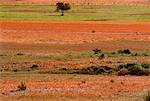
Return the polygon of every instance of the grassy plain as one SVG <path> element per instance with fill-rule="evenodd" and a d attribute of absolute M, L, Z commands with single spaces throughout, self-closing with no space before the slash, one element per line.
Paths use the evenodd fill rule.
<path fill-rule="evenodd" d="M 150 19 L 149 16 L 150 16 L 149 11 L 150 13 L 150 8 L 149 6 L 143 7 L 145 6 L 114 6 L 116 5 L 108 6 L 73 6 L 71 10 L 67 11 L 66 11 L 65 15 L 67 16 L 60 17 L 60 13 L 55 11 L 56 9 L 56 7 L 55 6 L 47 5 L 0 5 L 1 9 L 0 10 L 0 20 L 68 20 L 66 21 L 70 20 L 79 21 L 77 20 L 87 21 L 111 21 L 109 20 L 118 21 L 122 20 L 125 21 L 146 21 Z"/>

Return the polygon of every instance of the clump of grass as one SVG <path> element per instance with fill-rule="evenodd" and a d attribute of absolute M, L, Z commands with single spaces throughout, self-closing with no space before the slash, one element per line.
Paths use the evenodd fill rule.
<path fill-rule="evenodd" d="M 27 87 L 25 83 L 26 82 L 21 82 L 19 86 L 18 84 L 18 90 L 16 91 L 23 91 L 27 89 Z"/>

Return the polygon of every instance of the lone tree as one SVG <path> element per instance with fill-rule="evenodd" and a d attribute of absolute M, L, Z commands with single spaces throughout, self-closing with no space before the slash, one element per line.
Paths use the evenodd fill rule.
<path fill-rule="evenodd" d="M 57 6 L 56 10 L 59 11 L 63 12 L 62 13 L 61 16 L 64 16 L 64 11 L 67 10 L 71 9 L 71 7 L 69 3 L 58 2 L 57 4 L 56 2 L 56 8 Z"/>

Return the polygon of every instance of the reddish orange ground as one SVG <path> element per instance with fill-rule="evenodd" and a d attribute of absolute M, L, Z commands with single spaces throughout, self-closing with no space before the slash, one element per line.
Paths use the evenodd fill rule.
<path fill-rule="evenodd" d="M 149 50 L 150 32 L 150 22 L 98 22 L 92 21 L 86 22 L 80 21 L 74 22 L 76 21 L 67 21 L 69 22 L 61 21 L 62 22 L 54 21 L 0 21 L 1 25 L 1 37 L 0 42 L 2 43 L 1 46 L 1 50 L 15 50 L 18 46 L 19 50 L 26 51 L 34 51 L 31 53 L 36 53 L 40 48 L 40 53 L 46 53 L 52 50 L 53 52 L 56 51 L 62 51 L 60 52 L 67 51 L 90 51 L 95 48 L 99 48 L 108 51 L 115 51 L 119 49 L 128 48 L 133 50 L 134 51 L 140 52 Z M 95 33 L 91 33 L 94 29 Z M 16 45 L 16 48 L 12 48 L 15 47 Z M 7 42 L 12 42 L 10 43 Z M 31 47 L 29 48 L 26 47 Z"/>
<path fill-rule="evenodd" d="M 78 22 L 73 21 L 67 22 L 63 21 L 59 22 L 55 21 L 0 21 L 1 25 L 0 48 L 1 53 L 7 53 L 11 54 L 7 61 L 1 60 L 5 63 L 0 64 L 0 68 L 6 68 L 10 69 L 19 68 L 30 68 L 34 63 L 39 65 L 39 69 L 43 70 L 53 67 L 81 68 L 89 65 L 98 64 L 110 66 L 115 66 L 120 63 L 135 62 L 144 62 L 149 63 L 150 61 L 149 57 L 111 57 L 98 61 L 95 59 L 87 58 L 71 59 L 67 60 L 61 59 L 52 59 L 33 62 L 28 59 L 28 63 L 18 56 L 19 62 L 13 64 L 12 60 L 15 58 L 17 52 L 28 54 L 35 55 L 43 55 L 52 54 L 60 56 L 67 53 L 78 53 L 91 52 L 94 48 L 99 48 L 105 51 L 116 51 L 120 49 L 129 49 L 134 52 L 149 52 L 150 34 L 150 22 L 99 22 L 91 21 L 87 22 L 77 21 Z M 102 100 L 106 101 L 112 99 L 115 101 L 120 101 L 120 99 L 127 101 L 136 101 L 137 96 L 142 100 L 143 95 L 135 95 L 150 90 L 150 81 L 149 76 L 144 76 L 140 77 L 136 76 L 106 76 L 94 75 L 96 76 L 88 75 L 55 75 L 43 74 L 21 74 L 1 73 L 2 77 L 0 80 L 0 97 L 4 99 L 5 101 L 9 101 L 9 98 L 14 97 L 20 100 L 29 100 L 30 98 L 23 97 L 22 92 L 10 92 L 10 90 L 14 90 L 21 81 L 25 81 L 27 85 L 28 89 L 24 93 L 25 95 L 30 96 L 43 96 L 40 99 L 45 97 L 50 96 L 55 99 L 58 97 L 59 101 L 63 96 L 67 99 L 85 100 Z M 95 33 L 91 32 L 95 29 Z M 114 82 L 109 82 L 114 79 Z"/>
<path fill-rule="evenodd" d="M 22 97 L 18 97 L 22 94 L 18 92 L 10 92 L 10 90 L 15 89 L 16 89 L 19 84 L 23 79 L 27 84 L 28 89 L 23 93 L 27 96 L 35 96 L 33 97 L 39 96 L 41 95 L 49 96 L 48 98 L 60 100 L 64 99 L 62 98 L 81 100 L 99 100 L 110 101 L 110 99 L 112 99 L 116 101 L 124 100 L 125 101 L 134 101 L 138 100 L 142 101 L 142 96 L 144 95 L 140 95 L 139 92 L 143 92 L 149 90 L 150 90 L 150 80 L 149 76 L 145 77 L 146 76 L 141 77 L 119 76 L 121 77 L 115 76 L 102 76 L 82 75 L 53 75 L 49 76 L 27 75 L 25 77 L 25 74 L 19 75 L 21 74 L 16 74 L 16 77 L 18 77 L 18 79 L 14 78 L 8 79 L 7 78 L 1 79 L 0 92 L 3 92 L 3 95 L 12 97 L 17 96 L 17 99 L 22 100 L 28 99 L 22 95 Z M 41 100 L 45 98 L 43 97 L 45 96 L 41 97 Z M 139 96 L 139 98 L 133 97 L 135 96 Z M 111 82 L 112 79 L 115 82 Z M 10 75 L 8 74 L 10 73 L 6 74 L 4 75 Z M 5 97 L 5 101 L 7 101 L 6 99 Z M 47 99 L 43 100 L 46 101 L 46 100 Z M 20 77 L 17 76 L 22 76 Z M 27 79 L 25 78 L 28 77 Z"/>
<path fill-rule="evenodd" d="M 116 33 L 123 32 L 150 32 L 150 22 L 146 21 L 140 22 L 122 22 L 104 21 L 105 22 L 97 21 L 0 21 L 2 30 L 3 29 L 15 29 L 35 31 L 41 31 L 41 30 L 53 32 L 90 32 L 94 30 L 97 32 L 118 32 Z"/>

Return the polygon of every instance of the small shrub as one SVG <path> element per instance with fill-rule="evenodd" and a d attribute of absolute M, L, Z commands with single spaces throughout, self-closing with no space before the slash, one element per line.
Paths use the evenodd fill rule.
<path fill-rule="evenodd" d="M 112 54 L 117 54 L 114 52 L 112 52 Z"/>
<path fill-rule="evenodd" d="M 16 72 L 19 70 L 17 69 L 12 70 L 15 72 Z"/>
<path fill-rule="evenodd" d="M 67 71 L 67 68 L 63 68 L 59 69 L 62 70 Z"/>
<path fill-rule="evenodd" d="M 29 68 L 33 69 L 37 69 L 38 67 L 38 65 L 34 64 Z"/>
<path fill-rule="evenodd" d="M 92 67 L 85 68 L 81 69 L 80 73 L 82 74 L 86 74 L 95 75 L 104 73 L 106 71 L 102 68 L 100 68 L 92 66 Z"/>
<path fill-rule="evenodd" d="M 132 53 L 134 54 L 130 54 L 133 56 L 138 56 L 138 53 Z"/>
<path fill-rule="evenodd" d="M 15 55 L 25 55 L 22 53 L 18 53 Z"/>
<path fill-rule="evenodd" d="M 94 54 L 95 55 L 100 54 L 102 51 L 99 49 L 95 49 L 93 50 Z"/>
<path fill-rule="evenodd" d="M 150 64 L 143 63 L 142 66 L 144 68 L 148 68 L 146 69 L 150 68 Z"/>
<path fill-rule="evenodd" d="M 92 33 L 95 33 L 95 30 L 93 30 Z"/>
<path fill-rule="evenodd" d="M 138 56 L 138 53 L 135 53 L 134 56 Z"/>
<path fill-rule="evenodd" d="M 111 83 L 114 83 L 114 80 L 110 80 Z"/>
<path fill-rule="evenodd" d="M 148 54 L 144 53 L 143 52 L 143 56 L 150 56 Z"/>
<path fill-rule="evenodd" d="M 145 96 L 144 101 L 150 101 L 150 92 L 147 92 L 149 93 Z"/>
<path fill-rule="evenodd" d="M 131 51 L 128 49 L 124 49 L 126 50 L 119 50 L 118 53 L 125 54 L 131 54 Z"/>
<path fill-rule="evenodd" d="M 120 72 L 117 74 L 122 75 L 124 75 L 128 73 L 128 74 L 133 75 L 141 76 L 144 75 L 150 75 L 149 65 L 145 64 L 137 63 L 127 63 L 129 64 L 124 64 L 120 65 L 115 69 Z"/>
<path fill-rule="evenodd" d="M 105 54 L 101 54 L 101 55 L 97 57 L 100 59 L 102 59 L 106 57 L 106 55 Z"/>
<path fill-rule="evenodd" d="M 27 89 L 27 87 L 25 83 L 26 82 L 22 82 L 20 83 L 22 84 L 18 85 L 18 91 L 23 91 Z"/>
<path fill-rule="evenodd" d="M 132 75 L 136 75 L 140 76 L 145 75 L 144 70 L 145 69 L 141 67 L 143 66 L 136 64 L 134 65 L 128 69 L 130 74 Z"/>
<path fill-rule="evenodd" d="M 106 55 L 105 54 L 101 54 L 100 58 L 101 56 L 101 58 L 105 58 Z"/>

